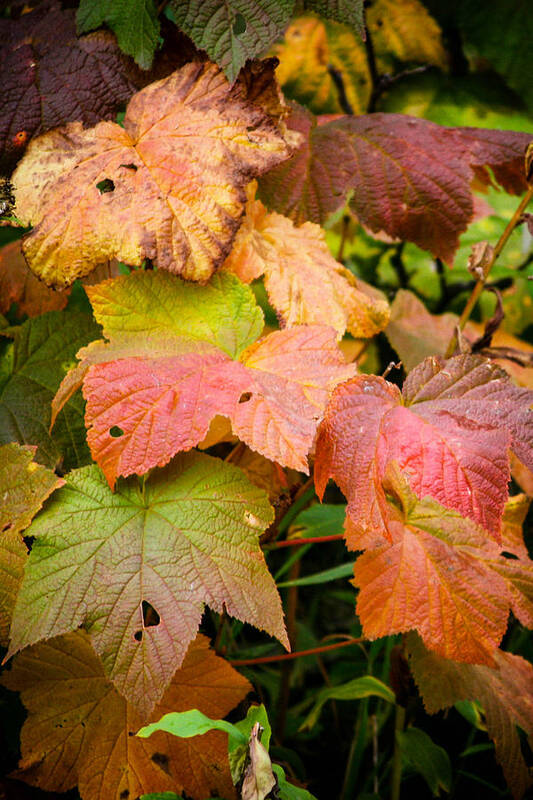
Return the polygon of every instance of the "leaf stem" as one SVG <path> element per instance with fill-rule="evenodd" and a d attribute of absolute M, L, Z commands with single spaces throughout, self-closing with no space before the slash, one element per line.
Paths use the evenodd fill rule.
<path fill-rule="evenodd" d="M 348 640 L 332 644 L 306 650 L 298 651 L 291 653 L 261 657 L 252 659 L 236 660 L 230 660 L 229 663 L 233 666 L 247 666 L 283 661 L 316 654 L 325 652 L 356 644 L 361 644 L 367 640 L 363 637 L 359 638 L 352 638 Z"/>
<path fill-rule="evenodd" d="M 514 229 L 520 221 L 523 213 L 533 196 L 533 185 L 531 185 L 522 199 L 499 239 L 495 247 L 490 261 L 484 272 L 485 273 L 483 278 L 478 279 L 464 308 L 457 325 L 458 330 L 462 331 L 485 286 L 488 275 L 493 266 L 506 244 Z M 458 341 L 457 329 L 453 335 L 448 346 L 445 357 L 450 358 L 455 351 Z"/>
<path fill-rule="evenodd" d="M 267 550 L 311 544 L 328 542 L 340 540 L 344 538 L 344 534 L 334 534 L 334 535 L 318 537 L 313 537 L 296 539 L 288 539 L 286 540 L 273 542 L 266 545 L 262 548 Z"/>
<path fill-rule="evenodd" d="M 402 754 L 399 733 L 402 733 L 405 723 L 406 711 L 403 706 L 397 704 L 395 718 L 395 735 L 392 770 L 391 783 L 391 800 L 399 800 L 400 796 L 400 790 L 402 770 Z"/>

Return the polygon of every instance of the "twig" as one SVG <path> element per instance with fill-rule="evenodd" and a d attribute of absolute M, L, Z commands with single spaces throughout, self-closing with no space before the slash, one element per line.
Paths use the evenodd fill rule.
<path fill-rule="evenodd" d="M 335 534 L 330 536 L 314 537 L 296 539 L 286 539 L 286 540 L 269 543 L 262 548 L 266 550 L 283 548 L 288 547 L 302 546 L 302 545 L 336 541 L 344 538 L 344 534 Z"/>
<path fill-rule="evenodd" d="M 459 332 L 463 330 L 485 286 L 487 277 L 498 257 L 501 253 L 513 231 L 519 222 L 523 213 L 533 196 L 533 185 L 531 185 L 522 199 L 519 205 L 494 248 L 491 259 L 484 271 L 484 276 L 478 279 L 467 302 L 458 322 L 458 326 Z M 457 346 L 458 340 L 457 332 L 454 332 L 444 357 L 448 358 L 452 356 Z"/>
<path fill-rule="evenodd" d="M 339 105 L 346 115 L 353 115 L 354 113 L 353 109 L 348 99 L 342 73 L 331 64 L 327 64 L 327 70 L 333 81 L 338 91 L 338 97 Z"/>
<path fill-rule="evenodd" d="M 406 288 L 409 283 L 409 277 L 402 258 L 405 245 L 405 242 L 402 242 L 396 246 L 395 251 L 390 260 L 391 264 L 395 269 L 398 277 L 399 284 L 401 288 Z"/>
<path fill-rule="evenodd" d="M 373 43 L 370 31 L 365 19 L 366 34 L 365 45 L 368 66 L 370 74 L 372 89 L 367 108 L 367 113 L 373 113 L 376 109 L 377 102 L 384 92 L 388 90 L 391 86 L 407 77 L 414 75 L 423 73 L 434 68 L 433 65 L 423 65 L 415 68 L 403 70 L 395 75 L 384 74 L 380 74 L 378 70 Z"/>
<path fill-rule="evenodd" d="M 367 640 L 362 637 L 360 638 L 354 638 L 333 644 L 296 652 L 250 659 L 238 660 L 230 660 L 229 663 L 233 666 L 247 666 L 289 660 L 325 652 L 356 644 L 361 644 Z"/>
<path fill-rule="evenodd" d="M 378 71 L 376 61 L 374 48 L 370 31 L 366 22 L 366 8 L 365 10 L 365 19 L 366 37 L 364 42 L 365 46 L 367 61 L 371 79 L 372 89 L 367 108 L 367 113 L 372 113 L 375 109 L 376 103 L 382 91 L 380 88 L 381 78 Z"/>
<path fill-rule="evenodd" d="M 346 242 L 349 230 L 350 224 L 350 217 L 348 214 L 344 214 L 342 220 L 341 239 L 336 261 L 341 262 L 343 261 L 344 249 Z"/>

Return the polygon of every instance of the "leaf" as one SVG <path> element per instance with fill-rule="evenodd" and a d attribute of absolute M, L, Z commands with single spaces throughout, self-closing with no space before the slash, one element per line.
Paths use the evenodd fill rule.
<path fill-rule="evenodd" d="M 362 4 L 349 2 L 342 3 L 315 0 L 305 3 L 306 8 L 330 19 L 321 19 L 309 15 L 297 17 L 289 25 L 282 43 L 273 47 L 272 51 L 280 60 L 277 76 L 287 96 L 305 105 L 315 113 L 364 113 L 368 107 L 372 90 L 372 82 L 365 49 L 360 37 L 364 30 Z M 375 0 L 366 9 L 366 20 L 379 74 L 394 73 L 399 62 L 430 64 L 446 70 L 447 56 L 442 45 L 440 28 L 418 0 Z"/>
<path fill-rule="evenodd" d="M 305 0 L 305 7 L 310 10 L 314 11 L 321 16 L 328 18 L 352 27 L 364 38 L 365 32 L 365 24 L 363 8 L 363 0 Z"/>
<path fill-rule="evenodd" d="M 22 731 L 22 756 L 17 777 L 48 791 L 64 791 L 78 784 L 82 800 L 103 800 L 107 798 L 136 797 L 146 792 L 182 791 L 196 800 L 203 800 L 212 793 L 229 798 L 234 797 L 228 766 L 225 737 L 214 731 L 199 739 L 184 741 L 160 732 L 145 742 L 133 735 L 143 721 L 138 712 L 121 697 L 109 681 L 84 632 L 78 631 L 35 646 L 16 657 L 11 672 L 3 676 L 2 683 L 13 690 L 18 690 L 29 714 Z M 225 716 L 251 689 L 249 683 L 211 650 L 205 637 L 199 635 L 190 646 L 184 661 L 152 715 L 155 720 L 172 709 L 185 710 L 195 705 L 212 715 Z"/>
<path fill-rule="evenodd" d="M 533 93 L 530 81 L 527 80 L 527 73 L 533 54 L 531 43 L 533 36 L 533 27 L 529 6 L 522 0 L 497 0 L 491 8 L 492 15 L 484 15 L 482 6 L 477 0 L 462 0 L 457 5 L 457 21 L 467 42 L 475 47 L 479 54 L 490 62 L 495 69 L 505 78 L 507 82 L 523 99 L 527 107 L 533 100 Z M 497 24 L 501 20 L 505 20 L 505 25 Z"/>
<path fill-rule="evenodd" d="M 245 771 L 241 790 L 242 800 L 265 800 L 276 785 L 276 779 L 272 770 L 272 766 L 268 752 L 260 740 L 261 730 L 259 723 L 256 723 L 252 729 L 249 744 L 249 761 Z"/>
<path fill-rule="evenodd" d="M 78 122 L 52 131 L 33 142 L 12 178 L 18 217 L 35 228 L 23 241 L 23 250 L 31 269 L 49 285 L 65 286 L 92 271 L 99 263 L 115 257 L 128 264 L 139 266 L 147 258 L 157 261 L 157 266 L 191 279 L 206 281 L 227 255 L 239 224 L 245 201 L 245 187 L 249 180 L 287 157 L 289 152 L 275 120 L 282 111 L 272 81 L 272 62 L 251 68 L 232 89 L 214 64 L 191 63 L 137 93 L 128 104 L 123 126 L 105 121 L 87 130 Z"/>
<path fill-rule="evenodd" d="M 19 316 L 26 314 L 30 317 L 35 317 L 48 311 L 61 310 L 67 305 L 69 293 L 65 291 L 60 293 L 52 290 L 36 277 L 28 267 L 22 253 L 20 239 L 7 245 L 0 250 L 0 313 L 6 313 L 13 303 L 17 303 L 17 311 Z"/>
<path fill-rule="evenodd" d="M 502 767 L 506 779 L 515 798 L 520 798 L 531 783 L 531 779 L 523 759 L 519 739 L 515 725 L 520 725 L 530 738 L 533 733 L 533 666 L 520 657 L 500 650 L 495 652 L 496 670 L 482 665 L 474 665 L 454 662 L 427 651 L 416 635 L 409 635 L 408 642 L 411 669 L 424 700 L 425 707 L 429 713 L 434 713 L 463 699 L 478 700 L 484 708 L 488 734 L 495 743 L 496 756 Z"/>
<path fill-rule="evenodd" d="M 13 617 L 10 655 L 33 642 L 85 626 L 110 678 L 121 693 L 144 714 L 148 714 L 158 702 L 197 631 L 205 604 L 262 628 L 287 645 L 280 600 L 259 548 L 259 537 L 274 517 L 264 492 L 253 486 L 238 469 L 204 454 L 192 453 L 178 457 L 167 467 L 146 478 L 141 489 L 136 478 L 121 482 L 113 495 L 96 465 L 73 471 L 29 529 L 30 535 L 35 538 Z"/>
<path fill-rule="evenodd" d="M 83 389 L 87 404 L 88 442 L 94 457 L 112 486 L 117 476 L 143 473 L 154 466 L 164 466 L 178 450 L 188 450 L 202 441 L 215 414 L 229 417 L 235 434 L 253 449 L 284 466 L 306 471 L 308 454 L 332 387 L 354 373 L 354 367 L 345 364 L 332 327 L 308 326 L 274 332 L 257 342 L 263 319 L 250 290 L 232 276 L 223 273 L 205 287 L 183 283 L 180 279 L 162 272 L 139 272 L 87 289 L 97 319 L 103 326 L 110 343 L 98 342 L 78 354 L 83 362 L 71 379 L 66 378 L 66 395 L 86 371 Z M 114 437 L 116 427 L 123 433 Z"/>
<path fill-rule="evenodd" d="M 452 784 L 452 776 L 450 760 L 446 750 L 434 743 L 429 735 L 423 730 L 413 727 L 409 727 L 404 731 L 395 732 L 400 744 L 402 760 L 412 769 L 423 777 L 433 796 L 439 796 L 441 788 L 444 792 L 450 792 Z"/>
<path fill-rule="evenodd" d="M 310 538 L 342 534 L 344 525 L 346 508 L 346 505 L 316 504 L 300 512 L 292 524 L 290 531 L 291 536 L 298 538 Z"/>
<path fill-rule="evenodd" d="M 280 37 L 289 21 L 295 0 L 171 0 L 171 5 L 177 24 L 194 42 L 199 49 L 205 50 L 211 59 L 222 67 L 229 81 L 233 83 L 247 60 L 256 58 L 264 53 L 273 41 Z"/>
<path fill-rule="evenodd" d="M 291 586 L 314 585 L 331 582 L 331 581 L 351 575 L 353 571 L 354 562 L 350 562 L 345 564 L 341 564 L 323 571 L 318 572 L 298 579 L 277 583 L 278 588 Z"/>
<path fill-rule="evenodd" d="M 533 569 L 531 562 L 510 560 L 500 555 L 500 547 L 488 538 L 483 530 L 473 522 L 445 509 L 429 497 L 419 500 L 410 489 L 404 475 L 391 464 L 387 472 L 386 487 L 393 504 L 400 508 L 390 526 L 393 533 L 393 543 L 370 548 L 357 559 L 354 571 L 354 582 L 360 589 L 357 601 L 357 611 L 365 636 L 372 639 L 413 629 L 417 630 L 427 647 L 444 657 L 471 663 L 493 664 L 494 653 L 506 629 L 510 606 L 523 618 L 531 608 Z"/>
<path fill-rule="evenodd" d="M 35 448 L 22 447 L 18 444 L 14 443 L 0 446 L 0 495 L 2 502 L 0 506 L 0 531 L 2 536 L 5 532 L 20 533 L 27 527 L 44 502 L 55 489 L 63 485 L 64 481 L 49 470 L 33 461 L 33 457 Z"/>
<path fill-rule="evenodd" d="M 367 25 L 372 37 L 381 73 L 391 71 L 397 61 L 436 66 L 443 70 L 447 70 L 448 58 L 443 46 L 440 27 L 419 0 L 377 0 L 369 6 L 367 13 Z"/>
<path fill-rule="evenodd" d="M 368 697 L 378 697 L 392 704 L 395 704 L 395 695 L 388 686 L 378 679 L 370 675 L 365 675 L 342 684 L 322 689 L 318 693 L 313 707 L 300 727 L 300 730 L 311 730 L 317 723 L 323 706 L 330 700 L 358 700 Z"/>
<path fill-rule="evenodd" d="M 407 373 L 425 358 L 434 355 L 444 356 L 459 319 L 458 315 L 449 312 L 439 315 L 431 314 L 426 308 L 423 302 L 411 292 L 406 290 L 399 290 L 396 295 L 392 304 L 390 321 L 385 332 L 390 343 L 402 360 Z M 531 368 L 521 366 L 503 358 L 492 360 L 510 374 L 517 384 L 533 389 L 533 373 Z M 500 329 L 493 334 L 492 345 L 496 347 L 509 347 L 528 352 L 533 352 L 533 346 Z M 469 321 L 463 331 L 464 345 L 468 347 L 481 337 L 485 329 L 482 324 Z"/>
<path fill-rule="evenodd" d="M 112 31 L 116 34 L 119 47 L 126 54 L 132 56 L 138 65 L 143 69 L 148 70 L 152 65 L 154 54 L 158 44 L 160 28 L 157 11 L 154 0 L 109 0 L 81 0 L 76 16 L 78 33 L 86 33 L 107 24 Z"/>
<path fill-rule="evenodd" d="M 27 549 L 20 533 L 27 527 L 44 502 L 56 488 L 65 482 L 43 466 L 37 464 L 32 460 L 35 448 L 22 447 L 17 444 L 8 444 L 0 447 L 0 638 L 0 646 L 5 647 L 8 643 L 8 635 L 17 594 L 22 579 L 27 558 Z"/>
<path fill-rule="evenodd" d="M 27 321 L 13 332 L 13 341 L 8 344 L 0 368 L 0 444 L 17 441 L 21 444 L 37 445 L 36 460 L 52 468 L 61 464 L 64 469 L 89 462 L 89 452 L 85 442 L 85 432 L 83 418 L 83 401 L 81 395 L 75 396 L 61 412 L 52 436 L 48 431 L 51 415 L 50 404 L 61 381 L 73 364 L 76 353 L 80 347 L 99 335 L 100 329 L 89 315 L 73 312 L 49 312 L 41 316 Z"/>
<path fill-rule="evenodd" d="M 7 647 L 9 639 L 9 631 L 17 595 L 23 576 L 28 553 L 22 537 L 13 530 L 8 530 L 0 534 L 0 646 Z"/>
<path fill-rule="evenodd" d="M 371 91 L 371 78 L 364 46 L 358 33 L 334 21 L 320 19 L 314 16 L 307 15 L 295 18 L 286 30 L 283 41 L 273 46 L 272 52 L 280 62 L 275 74 L 286 96 L 306 106 L 314 113 L 346 113 L 348 107 L 356 114 L 364 113 L 368 107 Z M 342 80 L 342 89 L 338 88 Z"/>
<path fill-rule="evenodd" d="M 350 206 L 363 224 L 375 232 L 384 231 L 387 235 L 412 242 L 450 263 L 458 244 L 459 234 L 466 229 L 474 214 L 471 185 L 474 178 L 486 185 L 490 182 L 489 167 L 495 179 L 508 193 L 517 194 L 526 189 L 523 173 L 523 151 L 531 137 L 526 134 L 470 128 L 449 128 L 404 115 L 379 113 L 357 117 L 346 116 L 322 123 L 306 111 L 297 107 L 288 121 L 288 126 L 306 137 L 287 163 L 270 171 L 260 182 L 260 197 L 268 208 L 289 216 L 297 225 L 307 220 L 323 225 L 331 213 L 344 206 L 351 189 Z"/>
<path fill-rule="evenodd" d="M 101 32 L 77 39 L 73 9 L 62 10 L 59 3 L 51 0 L 16 19 L 0 19 L 0 35 L 4 45 L 0 55 L 0 70 L 3 77 L 3 89 L 0 104 L 0 171 L 8 171 L 20 157 L 31 138 L 66 122 L 77 120 L 89 125 L 114 116 L 117 110 L 143 83 L 143 79 L 130 60 L 122 55 L 112 34 Z"/>
<path fill-rule="evenodd" d="M 182 738 L 189 738 L 203 735 L 212 730 L 219 730 L 233 737 L 236 743 L 247 744 L 247 738 L 237 730 L 234 724 L 222 719 L 211 719 L 197 709 L 192 709 L 184 712 L 169 712 L 158 721 L 142 727 L 136 735 L 142 738 L 149 738 L 154 732 L 161 731 Z"/>
<path fill-rule="evenodd" d="M 272 769 L 278 780 L 279 794 L 280 800 L 317 800 L 317 798 L 304 788 L 289 783 L 286 779 L 284 770 L 279 764 L 272 764 Z"/>
<path fill-rule="evenodd" d="M 297 229 L 289 218 L 275 213 L 268 213 L 261 202 L 254 199 L 255 187 L 251 187 L 245 218 L 237 234 L 233 247 L 223 268 L 234 273 L 244 282 L 248 283 L 264 274 L 264 281 L 270 302 L 286 327 L 307 324 L 333 325 L 340 337 L 347 331 L 357 338 L 369 338 L 383 330 L 389 320 L 389 305 L 379 291 L 357 279 L 331 256 L 322 229 L 313 223 L 306 223 Z"/>
<path fill-rule="evenodd" d="M 429 312 L 424 304 L 416 295 L 409 291 L 401 289 L 396 294 L 392 303 L 390 320 L 385 332 L 390 343 L 401 359 L 406 372 L 410 372 L 414 367 L 426 358 L 435 355 L 443 357 L 459 319 L 458 315 L 449 312 L 435 316 Z"/>
<path fill-rule="evenodd" d="M 197 709 L 193 709 L 185 712 L 171 712 L 165 715 L 161 719 L 142 728 L 137 733 L 137 737 L 146 738 L 159 730 L 181 738 L 188 738 L 203 735 L 211 730 L 220 730 L 228 735 L 228 754 L 233 783 L 237 786 L 242 776 L 248 751 L 248 744 L 252 728 L 258 721 L 263 729 L 265 746 L 268 748 L 271 732 L 265 706 L 251 706 L 248 710 L 246 718 L 237 723 L 231 723 L 225 720 L 209 718 Z"/>
<path fill-rule="evenodd" d="M 530 408 L 533 402 L 533 392 L 513 385 L 503 370 L 479 356 L 462 355 L 446 360 L 430 357 L 412 370 L 405 382 L 402 395 L 397 388 L 380 377 L 361 375 L 338 387 L 333 394 L 318 436 L 316 453 L 315 480 L 318 492 L 322 494 L 329 478 L 333 477 L 347 498 L 347 542 L 351 548 L 358 549 L 359 537 L 371 531 L 374 538 L 389 534 L 389 512 L 381 483 L 388 461 L 395 460 L 409 475 L 412 489 L 419 497 L 430 496 L 446 507 L 477 522 L 498 540 L 509 480 L 509 446 L 526 466 L 530 466 L 533 454 L 531 450 L 533 417 Z"/>

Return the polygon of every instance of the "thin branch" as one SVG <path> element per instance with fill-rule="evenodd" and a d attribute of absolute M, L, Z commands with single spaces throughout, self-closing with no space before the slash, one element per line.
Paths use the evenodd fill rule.
<path fill-rule="evenodd" d="M 267 544 L 262 548 L 267 550 L 311 544 L 328 542 L 340 540 L 344 538 L 344 534 L 336 534 L 331 536 L 313 537 L 296 539 L 288 539 L 281 541 L 272 542 Z"/>
<path fill-rule="evenodd" d="M 348 99 L 342 73 L 331 64 L 327 64 L 327 70 L 337 90 L 339 104 L 346 115 L 353 115 L 354 113 L 353 109 Z"/>
<path fill-rule="evenodd" d="M 491 259 L 484 271 L 484 276 L 478 279 L 461 315 L 457 327 L 459 331 L 463 330 L 484 288 L 489 273 L 512 233 L 520 221 L 523 213 L 531 200 L 533 196 L 533 183 L 528 189 L 497 243 L 493 251 Z M 448 358 L 452 356 L 456 349 L 458 341 L 457 331 L 455 331 L 448 346 L 445 357 Z"/>
<path fill-rule="evenodd" d="M 356 644 L 359 645 L 367 640 L 362 637 L 360 638 L 353 638 L 349 640 L 340 642 L 333 644 L 296 652 L 278 655 L 262 657 L 252 659 L 236 660 L 230 660 L 229 663 L 233 666 L 247 666 L 284 661 L 307 656 L 314 655 Z"/>

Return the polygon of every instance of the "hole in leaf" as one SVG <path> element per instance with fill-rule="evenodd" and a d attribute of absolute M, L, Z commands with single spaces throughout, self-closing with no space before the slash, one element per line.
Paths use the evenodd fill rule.
<path fill-rule="evenodd" d="M 169 763 L 169 759 L 167 755 L 159 752 L 152 753 L 151 759 L 154 763 L 161 767 L 162 770 L 169 773 L 169 769 L 168 767 Z"/>
<path fill-rule="evenodd" d="M 242 403 L 248 402 L 251 398 L 252 396 L 251 392 L 244 392 L 240 397 L 238 402 L 241 404 Z"/>
<path fill-rule="evenodd" d="M 127 800 L 128 797 L 129 799 L 129 795 L 130 793 L 128 789 L 124 789 L 120 794 L 120 800 Z"/>
<path fill-rule="evenodd" d="M 136 172 L 138 168 L 135 164 L 131 163 L 127 164 L 121 164 L 120 166 L 126 169 Z"/>
<path fill-rule="evenodd" d="M 139 630 L 135 632 L 134 637 L 135 640 L 140 642 L 141 640 L 142 642 L 143 632 L 142 630 Z"/>
<path fill-rule="evenodd" d="M 115 183 L 110 179 L 106 178 L 96 184 L 96 188 L 99 190 L 100 194 L 103 194 L 113 192 L 115 188 Z"/>
<path fill-rule="evenodd" d="M 508 559 L 518 560 L 518 556 L 513 553 L 507 552 L 508 551 L 504 551 L 500 554 L 504 557 Z"/>
<path fill-rule="evenodd" d="M 233 34 L 237 36 L 242 34 L 246 31 L 247 25 L 246 21 L 244 17 L 241 13 L 237 13 L 233 25 Z"/>
<path fill-rule="evenodd" d="M 114 438 L 118 438 L 124 435 L 124 431 L 118 426 L 112 426 L 109 432 L 110 436 Z"/>
<path fill-rule="evenodd" d="M 158 626 L 160 622 L 160 616 L 154 607 L 148 602 L 143 600 L 142 603 L 142 607 L 143 621 L 144 627 Z"/>

